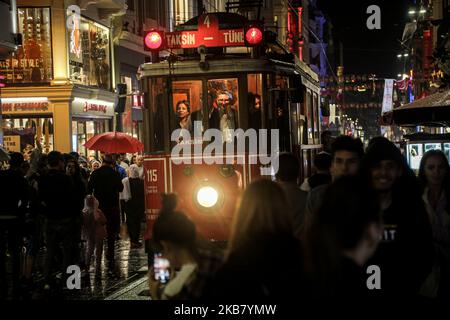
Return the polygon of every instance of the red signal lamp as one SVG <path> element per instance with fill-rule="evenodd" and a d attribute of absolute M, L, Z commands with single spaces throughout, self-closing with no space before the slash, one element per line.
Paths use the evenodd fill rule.
<path fill-rule="evenodd" d="M 144 47 L 145 51 L 154 51 L 163 50 L 164 36 L 163 32 L 154 30 L 150 31 L 148 31 L 144 36 Z"/>
<path fill-rule="evenodd" d="M 247 44 L 251 46 L 255 46 L 260 44 L 262 42 L 263 38 L 263 33 L 261 29 L 257 27 L 251 27 L 247 29 L 245 33 L 245 39 Z"/>

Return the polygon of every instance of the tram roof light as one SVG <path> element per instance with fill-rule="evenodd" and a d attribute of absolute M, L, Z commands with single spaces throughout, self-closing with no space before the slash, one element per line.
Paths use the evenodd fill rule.
<path fill-rule="evenodd" d="M 144 36 L 144 47 L 145 51 L 157 51 L 163 49 L 164 41 L 164 33 L 161 31 L 155 30 L 151 30 L 147 32 L 146 32 Z"/>
<path fill-rule="evenodd" d="M 263 28 L 261 24 L 257 22 L 249 24 L 245 27 L 244 32 L 244 37 L 246 46 L 256 46 L 261 44 L 264 38 Z"/>

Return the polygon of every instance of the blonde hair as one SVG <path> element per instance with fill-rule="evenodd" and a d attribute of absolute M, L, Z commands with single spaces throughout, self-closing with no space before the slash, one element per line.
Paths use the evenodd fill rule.
<path fill-rule="evenodd" d="M 284 192 L 278 184 L 266 179 L 261 179 L 250 184 L 245 191 L 241 199 L 240 204 L 234 217 L 230 240 L 229 253 L 241 246 L 245 245 L 253 241 L 257 241 L 262 237 L 270 237 L 282 234 L 293 235 L 293 215 L 289 210 Z"/>

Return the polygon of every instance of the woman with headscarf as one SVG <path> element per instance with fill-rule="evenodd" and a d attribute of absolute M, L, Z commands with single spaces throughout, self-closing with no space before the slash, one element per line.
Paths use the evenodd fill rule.
<path fill-rule="evenodd" d="M 138 165 L 134 164 L 129 167 L 129 176 L 122 180 L 124 187 L 121 197 L 125 202 L 126 221 L 131 244 L 130 245 L 131 249 L 141 248 L 142 244 L 139 242 L 140 234 L 140 224 L 143 219 L 145 208 L 144 181 L 139 178 L 139 170 Z"/>

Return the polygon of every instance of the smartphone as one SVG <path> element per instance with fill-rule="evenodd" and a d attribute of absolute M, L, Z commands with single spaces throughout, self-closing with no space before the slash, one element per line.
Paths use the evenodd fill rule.
<path fill-rule="evenodd" d="M 154 255 L 154 274 L 155 280 L 156 280 L 162 283 L 166 283 L 169 280 L 170 276 L 170 264 L 168 260 L 164 258 L 162 258 L 162 255 L 158 253 Z"/>

